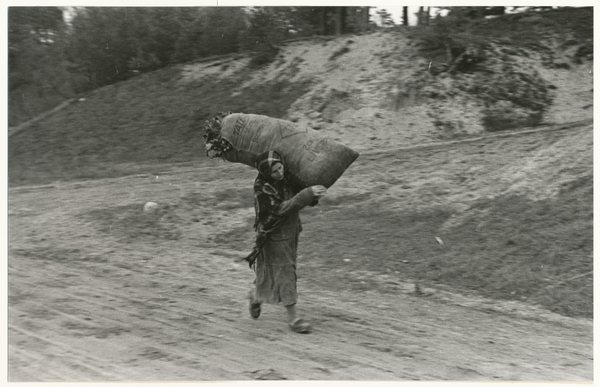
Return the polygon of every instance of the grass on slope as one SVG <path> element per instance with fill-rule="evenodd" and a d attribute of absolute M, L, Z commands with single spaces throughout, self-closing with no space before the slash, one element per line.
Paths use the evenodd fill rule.
<path fill-rule="evenodd" d="M 308 212 L 303 217 L 305 231 L 302 236 L 301 249 L 306 256 L 300 270 L 305 276 L 314 279 L 330 273 L 329 279 L 321 284 L 333 287 L 349 287 L 358 291 L 369 289 L 368 283 L 361 285 L 345 274 L 363 271 L 387 275 L 400 280 L 418 280 L 427 285 L 443 284 L 466 291 L 474 291 L 490 298 L 531 302 L 563 315 L 593 317 L 593 205 L 589 199 L 592 195 L 593 183 L 591 177 L 564 186 L 558 197 L 539 201 L 532 201 L 522 196 L 511 196 L 479 200 L 462 223 L 448 228 L 441 227 L 452 215 L 447 209 L 436 207 L 412 212 L 408 209 L 389 211 L 383 206 L 372 207 L 363 205 L 363 199 L 346 198 L 344 206 L 336 207 L 324 204 L 319 214 Z M 443 241 L 443 245 L 437 242 L 436 236 Z"/>
<path fill-rule="evenodd" d="M 242 73 L 228 79 L 206 78 L 190 83 L 180 82 L 181 68 L 173 67 L 103 88 L 86 98 L 33 125 L 9 139 L 9 176 L 11 185 L 42 184 L 57 180 L 111 177 L 133 173 L 151 172 L 149 166 L 164 163 L 200 162 L 205 158 L 201 129 L 202 122 L 217 112 L 226 110 L 282 117 L 293 102 L 306 91 L 307 84 L 297 84 L 281 81 L 243 90 L 240 94 L 232 95 L 231 91 L 238 87 L 246 75 Z"/>

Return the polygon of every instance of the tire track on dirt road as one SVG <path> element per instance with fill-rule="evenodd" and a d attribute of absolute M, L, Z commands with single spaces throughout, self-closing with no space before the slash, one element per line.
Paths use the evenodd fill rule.
<path fill-rule="evenodd" d="M 153 342 L 152 346 L 158 353 L 169 354 L 170 358 L 185 357 L 196 354 L 202 357 L 198 351 L 188 345 L 182 345 L 182 336 L 192 337 L 198 335 L 197 328 L 180 324 L 191 321 L 191 317 L 200 318 L 198 311 L 190 308 L 192 301 L 188 302 L 189 306 L 183 309 L 180 301 L 178 307 L 171 310 L 157 310 L 142 301 L 148 295 L 141 290 L 129 294 L 129 297 L 124 297 L 117 292 L 99 289 L 103 281 L 91 281 L 88 285 L 90 289 L 89 295 L 78 289 L 72 289 L 68 292 L 64 291 L 54 291 L 53 296 L 61 300 L 60 305 L 50 299 L 45 302 L 49 305 L 53 305 L 52 314 L 58 313 L 69 318 L 67 313 L 59 312 L 62 304 L 67 304 L 69 313 L 84 316 L 93 316 L 94 323 L 75 317 L 71 318 L 77 320 L 79 330 L 89 326 L 100 328 L 119 326 L 124 327 L 124 323 L 129 319 L 134 319 L 140 323 L 148 321 L 151 326 L 147 326 L 151 332 L 161 331 L 160 342 L 152 341 L 158 339 L 153 335 L 145 338 Z M 290 376 L 291 365 L 306 357 L 300 350 L 297 358 L 284 355 L 291 348 L 281 348 L 274 336 L 268 334 L 269 331 L 277 331 L 277 324 L 271 326 L 268 331 L 260 330 L 251 335 L 259 343 L 246 342 L 243 346 L 248 353 L 260 353 L 270 346 L 277 355 L 279 364 L 284 360 L 290 364 L 290 369 L 285 374 L 289 377 L 294 377 L 293 372 Z M 244 339 L 230 330 L 208 331 L 202 328 L 202 337 L 212 339 L 234 336 L 232 339 L 223 339 L 218 352 L 207 354 L 215 356 L 217 360 L 213 365 L 228 368 L 233 367 L 239 360 L 233 358 L 230 365 L 227 361 L 227 353 L 240 353 L 240 348 L 230 351 L 223 351 L 223 347 L 239 347 L 238 342 Z M 236 322 L 243 321 L 245 316 L 245 304 L 239 305 L 235 314 L 241 315 L 235 321 L 224 317 L 223 313 L 230 312 L 231 308 L 220 311 L 213 308 L 215 317 L 210 321 L 206 321 L 205 327 L 223 327 L 228 322 Z M 117 311 L 110 316 L 122 316 L 119 318 L 108 318 L 92 314 L 88 308 L 74 309 L 75 306 L 83 303 L 89 306 L 95 306 L 107 313 L 107 310 Z M 319 361 L 322 357 L 313 357 L 313 361 L 303 361 L 304 367 L 311 367 L 315 369 L 325 369 Z M 366 376 L 364 369 L 378 369 L 376 364 L 365 365 L 361 362 L 355 362 L 357 369 L 361 369 L 360 375 Z M 202 361 L 204 371 L 211 368 L 211 362 L 206 360 Z M 51 330 L 51 325 L 44 323 L 41 327 L 38 323 L 37 329 Z M 151 314 L 144 316 L 134 310 L 148 310 L 152 310 Z M 35 267 L 27 269 L 34 277 L 43 273 L 35 273 Z M 115 307 L 114 304 L 129 304 L 130 308 L 122 307 Z M 15 307 L 13 313 L 19 314 L 23 312 Z M 205 346 L 214 342 L 203 340 Z M 204 296 L 203 302 L 208 303 L 211 301 Z M 93 298 L 102 296 L 99 302 Z M 94 363 L 101 363 L 98 359 L 94 359 Z M 93 330 L 87 335 L 94 336 Z M 123 359 L 123 362 L 128 363 L 132 361 Z M 177 351 L 172 343 L 177 343 Z M 113 347 L 112 352 L 120 352 Z M 109 303 L 105 300 L 117 300 Z M 135 309 L 130 307 L 135 303 Z M 14 283 L 15 288 L 20 284 Z M 73 300 L 80 300 L 78 304 Z M 245 372 L 252 372 L 251 368 Z M 314 344 L 311 349 L 316 349 Z M 214 300 L 216 304 L 220 300 Z"/>
<path fill-rule="evenodd" d="M 486 339 L 497 342 L 508 341 L 500 352 L 497 348 L 487 350 L 487 360 L 473 364 L 473 357 L 482 358 L 482 347 L 456 325 L 461 311 L 443 315 L 437 315 L 430 308 L 439 306 L 426 299 L 403 296 L 389 296 L 382 300 L 379 294 L 362 294 L 358 302 L 354 294 L 335 294 L 319 291 L 320 296 L 309 295 L 302 301 L 303 309 L 316 320 L 314 336 L 298 336 L 287 332 L 280 310 L 273 318 L 273 308 L 266 307 L 260 321 L 252 321 L 246 314 L 246 305 L 243 300 L 225 306 L 223 296 L 231 289 L 240 297 L 239 286 L 226 286 L 212 297 L 204 296 L 197 309 L 194 300 L 181 298 L 170 308 L 156 310 L 157 303 L 147 303 L 148 289 L 142 286 L 125 296 L 117 290 L 117 283 L 94 277 L 87 288 L 55 291 L 45 300 L 37 299 L 34 306 L 41 302 L 51 311 L 79 316 L 92 316 L 100 330 L 116 326 L 140 326 L 113 338 L 103 338 L 111 344 L 95 345 L 113 353 L 110 360 L 97 353 L 93 364 L 127 364 L 138 371 L 132 374 L 120 366 L 120 372 L 107 380 L 153 380 L 167 373 L 180 380 L 207 379 L 233 379 L 259 377 L 299 379 L 357 379 L 430 380 L 466 377 L 476 380 L 497 380 L 513 374 L 528 375 L 535 380 L 535 370 L 528 370 L 522 365 L 501 365 L 513 358 L 511 352 L 515 342 L 505 329 L 518 330 L 532 324 L 517 325 L 510 318 L 502 322 L 506 327 L 498 329 L 504 336 L 488 331 Z M 404 312 L 399 315 L 373 305 L 375 296 L 378 304 L 396 302 Z M 227 260 L 217 257 L 208 257 L 216 265 L 203 275 L 207 278 L 220 271 Z M 213 317 L 202 328 L 189 322 L 193 318 L 200 319 L 202 311 L 210 310 Z M 477 325 L 488 326 L 495 317 L 480 313 Z M 533 337 L 527 356 L 535 358 L 539 341 Z M 464 363 L 449 362 L 448 353 L 460 353 L 465 359 Z M 56 332 L 59 322 L 45 321 L 43 331 Z M 22 267 L 34 277 L 44 275 L 33 267 Z M 256 361 L 256 354 L 265 352 L 277 355 Z M 73 340 L 71 331 L 61 336 L 61 343 Z M 22 310 L 13 303 L 11 314 L 25 313 L 27 309 Z M 176 281 L 177 271 L 163 281 L 167 284 Z M 135 340 L 122 340 L 123 335 L 135 336 Z M 24 287 L 29 283 L 13 283 L 15 287 Z M 575 354 L 579 357 L 585 352 L 584 348 Z M 173 294 L 165 293 L 167 299 L 173 299 Z M 139 273 L 146 278 L 152 277 L 147 273 Z M 473 320 L 474 312 L 466 310 Z M 234 315 L 236 319 L 228 319 L 226 315 Z M 69 307 L 62 312 L 61 304 Z M 437 343 L 446 343 L 439 349 Z M 90 372 L 80 371 L 90 377 Z"/>
<path fill-rule="evenodd" d="M 78 374 L 83 373 L 89 375 L 89 380 L 121 380 L 131 374 L 131 370 L 118 364 L 112 364 L 108 365 L 99 357 L 92 356 L 88 351 L 78 350 L 72 345 L 42 336 L 32 331 L 13 326 L 10 327 L 12 340 L 33 341 L 37 342 L 40 346 L 48 346 L 52 347 L 52 353 L 48 359 L 30 351 L 21 350 L 14 346 L 10 349 L 15 352 L 15 360 L 21 360 L 29 366 L 37 366 L 37 370 L 29 368 L 27 371 L 31 373 L 34 371 L 44 373 L 49 373 L 53 380 L 69 380 L 69 378 L 74 377 L 78 380 Z M 49 365 L 48 369 L 39 369 L 42 364 Z M 49 359 L 52 364 L 47 364 Z M 94 365 L 99 363 L 99 367 Z"/>

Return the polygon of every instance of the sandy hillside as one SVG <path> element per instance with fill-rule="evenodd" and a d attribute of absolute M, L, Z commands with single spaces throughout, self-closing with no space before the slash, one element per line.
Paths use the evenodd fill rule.
<path fill-rule="evenodd" d="M 252 77 L 239 86 L 240 90 L 280 78 L 292 81 L 308 80 L 314 85 L 309 92 L 295 102 L 289 110 L 286 118 L 324 131 L 359 151 L 396 148 L 427 142 L 482 134 L 480 107 L 473 98 L 459 94 L 454 98 L 439 100 L 423 98 L 413 86 L 407 86 L 415 76 L 421 77 L 430 64 L 425 59 L 417 57 L 415 49 L 403 31 L 394 31 L 347 37 L 323 39 L 321 43 L 292 42 L 284 45 L 277 60 L 262 70 L 252 73 Z M 531 54 L 529 58 L 519 57 L 519 61 L 536 71 L 555 87 L 553 94 L 554 102 L 543 118 L 548 125 L 593 119 L 593 65 L 589 63 L 567 69 L 549 69 L 543 66 L 540 55 Z M 228 77 L 248 64 L 249 58 L 227 61 L 225 69 L 212 63 L 184 66 L 184 81 L 206 77 Z M 460 129 L 446 130 L 435 125 L 435 121 L 450 122 Z M 451 81 L 442 75 L 436 81 L 451 89 Z M 566 57 L 570 52 L 557 50 Z"/>

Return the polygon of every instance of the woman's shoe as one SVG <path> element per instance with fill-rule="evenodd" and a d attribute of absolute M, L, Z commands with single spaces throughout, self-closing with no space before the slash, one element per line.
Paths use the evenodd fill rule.
<path fill-rule="evenodd" d="M 261 313 L 261 303 L 255 300 L 251 292 L 249 295 L 249 312 L 252 318 L 254 319 L 258 319 Z"/>
<path fill-rule="evenodd" d="M 312 330 L 312 326 L 311 325 L 300 318 L 299 318 L 290 323 L 289 322 L 289 326 L 292 331 L 296 333 L 308 333 Z"/>

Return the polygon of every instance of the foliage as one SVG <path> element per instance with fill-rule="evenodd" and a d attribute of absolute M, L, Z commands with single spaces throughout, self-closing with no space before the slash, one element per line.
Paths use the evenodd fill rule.
<path fill-rule="evenodd" d="M 232 144 L 221 137 L 222 119 L 232 113 L 230 112 L 219 112 L 216 116 L 205 122 L 203 138 L 207 152 L 207 156 L 211 158 L 218 157 L 223 157 L 223 153 L 227 152 L 232 148 Z"/>
<path fill-rule="evenodd" d="M 333 53 L 332 54 L 329 58 L 330 61 L 332 61 L 345 54 L 349 52 L 350 52 L 350 48 L 347 46 L 345 46 L 341 48 Z"/>
<path fill-rule="evenodd" d="M 211 56 L 234 53 L 244 49 L 252 55 L 251 66 L 263 66 L 277 57 L 280 45 L 286 39 L 323 34 L 360 31 L 368 28 L 368 7 L 261 7 L 255 8 L 231 7 L 70 7 L 72 14 L 68 24 L 63 21 L 63 9 L 56 7 L 10 7 L 9 19 L 9 125 L 15 125 L 53 107 L 68 98 L 130 78 L 141 73 L 164 68 L 173 64 L 191 61 Z"/>
<path fill-rule="evenodd" d="M 276 58 L 279 51 L 278 47 L 283 41 L 297 37 L 306 37 L 318 34 L 325 35 L 340 33 L 349 33 L 363 31 L 368 28 L 368 7 L 255 7 L 250 10 L 249 26 L 244 34 L 243 45 L 244 50 L 252 52 L 251 66 L 260 66 L 270 63 Z"/>
<path fill-rule="evenodd" d="M 538 112 L 533 113 L 509 101 L 499 100 L 492 103 L 487 107 L 482 110 L 482 125 L 489 131 L 497 131 L 511 129 L 521 127 L 529 127 L 538 125 L 542 119 L 542 114 Z"/>
<path fill-rule="evenodd" d="M 200 24 L 202 33 L 198 42 L 199 48 L 199 56 L 204 57 L 212 55 L 221 55 L 239 51 L 241 44 L 241 39 L 240 34 L 244 34 L 248 21 L 248 17 L 243 9 L 238 7 L 209 7 L 200 10 Z"/>
<path fill-rule="evenodd" d="M 9 126 L 19 124 L 77 94 L 100 88 L 142 73 L 209 56 L 232 53 L 242 50 L 251 52 L 253 67 L 271 63 L 279 54 L 279 47 L 284 40 L 299 37 L 359 32 L 369 29 L 369 7 L 269 7 L 251 8 L 229 7 L 90 7 L 76 8 L 72 20 L 65 25 L 60 7 L 10 7 L 9 12 L 9 77 Z M 583 42 L 575 59 L 580 62 L 593 56 L 593 8 L 546 10 L 535 10 L 488 20 L 481 18 L 481 14 L 498 12 L 502 7 L 478 7 L 474 13 L 472 7 L 451 7 L 449 16 L 435 18 L 429 27 L 420 26 L 412 33 L 428 60 L 449 63 L 450 71 L 465 72 L 478 71 L 477 65 L 486 61 L 489 40 L 505 39 L 506 44 L 539 47 L 545 30 L 559 28 L 573 40 Z"/>
<path fill-rule="evenodd" d="M 493 75 L 478 73 L 475 78 L 469 91 L 478 96 L 486 105 L 483 111 L 483 125 L 488 131 L 493 131 L 523 127 L 535 126 L 541 123 L 543 114 L 550 105 L 552 100 L 548 90 L 548 84 L 536 73 L 509 72 Z"/>
<path fill-rule="evenodd" d="M 440 7 L 441 9 L 445 9 L 449 11 L 448 16 L 461 18 L 480 19 L 484 18 L 487 16 L 495 16 L 504 15 L 507 7 L 501 6 L 496 6 L 486 7 L 482 6 L 474 7 L 452 6 L 454 7 Z"/>
<path fill-rule="evenodd" d="M 277 54 L 277 47 L 284 40 L 298 35 L 309 36 L 317 32 L 321 22 L 318 15 L 329 15 L 323 7 L 257 7 L 248 9 L 239 7 L 199 7 L 191 8 L 169 7 L 91 7 L 78 9 L 72 21 L 67 50 L 67 57 L 72 64 L 71 70 L 84 76 L 88 79 L 87 89 L 99 87 L 129 78 L 133 71 L 146 71 L 162 68 L 172 63 L 189 61 L 213 55 L 220 55 L 237 52 L 242 49 L 254 53 L 253 65 L 260 65 L 270 62 Z M 344 19 L 347 32 L 357 29 L 356 17 L 348 17 Z M 369 7 L 335 7 L 349 12 L 346 8 L 353 10 Z M 325 22 L 330 22 L 334 17 L 325 17 Z"/>
<path fill-rule="evenodd" d="M 239 34 L 245 24 L 245 14 L 241 8 L 226 7 L 202 8 L 130 8 L 126 7 L 112 8 L 82 8 L 73 19 L 71 34 L 67 51 L 68 58 L 73 64 L 74 71 L 83 72 L 89 81 L 88 87 L 95 88 L 131 77 L 133 71 L 146 71 L 162 68 L 174 62 L 191 60 L 210 55 L 217 55 L 235 52 L 239 49 Z"/>
<path fill-rule="evenodd" d="M 137 49 L 136 34 L 142 33 L 137 24 L 139 9 L 104 7 L 94 7 L 79 10 L 71 22 L 70 38 L 66 51 L 67 59 L 72 63 L 71 71 L 82 74 L 87 78 L 88 84 L 87 88 L 97 88 L 116 81 L 124 79 L 128 76 L 128 65 L 130 61 L 136 54 Z"/>
<path fill-rule="evenodd" d="M 486 13 L 495 12 L 503 14 L 504 10 L 476 7 L 450 7 L 450 13 L 445 17 L 438 16 L 432 26 L 416 28 L 412 36 L 417 40 L 421 54 L 429 60 L 446 64 L 437 67 L 449 72 L 456 87 L 476 96 L 483 107 L 482 125 L 489 131 L 494 131 L 526 126 L 535 126 L 542 122 L 543 115 L 553 101 L 550 92 L 551 86 L 533 69 L 522 64 L 513 56 L 530 55 L 528 50 L 539 53 L 542 57 L 542 61 L 557 66 L 552 60 L 551 51 L 542 43 L 546 29 L 556 27 L 551 25 L 558 14 L 564 14 L 570 10 L 562 10 L 558 13 L 546 10 L 541 17 L 539 11 L 533 15 L 548 21 L 536 26 L 521 21 L 530 16 L 508 15 L 488 20 L 483 18 Z M 574 13 L 585 19 L 585 9 Z M 439 75 L 437 70 L 433 75 Z"/>
<path fill-rule="evenodd" d="M 481 49 L 485 47 L 486 41 L 485 37 L 475 35 L 471 33 L 472 28 L 474 22 L 470 19 L 456 16 L 450 16 L 442 17 L 438 14 L 431 27 L 423 26 L 415 27 L 412 37 L 416 39 L 418 43 L 420 51 L 429 58 L 451 62 L 470 47 Z"/>
<path fill-rule="evenodd" d="M 272 62 L 275 58 L 278 52 L 277 47 L 287 36 L 290 25 L 283 12 L 279 8 L 271 7 L 273 8 L 261 7 L 252 10 L 252 16 L 249 23 L 249 26 L 245 32 L 242 45 L 245 50 L 252 52 L 252 58 L 250 65 L 254 67 L 259 67 Z"/>
<path fill-rule="evenodd" d="M 73 94 L 69 77 L 65 70 L 61 52 L 64 42 L 64 34 L 65 26 L 62 19 L 62 10 L 56 7 L 10 7 L 8 14 L 8 100 L 9 126 L 13 126 L 29 118 L 52 108 Z"/>
<path fill-rule="evenodd" d="M 304 32 L 302 36 L 321 35 L 335 35 L 347 33 L 356 33 L 370 29 L 369 18 L 369 11 L 370 7 L 292 7 L 293 14 L 296 14 L 295 22 L 300 22 L 298 25 L 300 32 Z"/>

